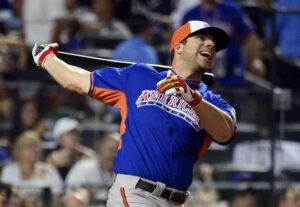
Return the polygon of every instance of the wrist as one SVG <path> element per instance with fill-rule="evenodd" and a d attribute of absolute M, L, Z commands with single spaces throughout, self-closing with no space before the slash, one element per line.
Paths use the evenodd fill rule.
<path fill-rule="evenodd" d="M 188 104 L 194 108 L 200 104 L 202 100 L 202 97 L 198 91 L 193 91 L 195 90 L 191 91 L 192 94 L 194 98 L 193 100 L 188 102 Z"/>
<path fill-rule="evenodd" d="M 53 53 L 50 53 L 46 55 L 43 60 L 41 64 L 41 67 L 44 69 L 46 69 L 49 64 L 50 62 L 51 64 L 51 60 L 55 57 L 57 56 Z"/>
<path fill-rule="evenodd" d="M 56 58 L 56 55 L 54 54 L 48 54 L 44 59 L 42 65 L 40 66 L 44 69 L 46 69 L 51 63 L 51 59 L 52 61 L 55 56 Z"/>

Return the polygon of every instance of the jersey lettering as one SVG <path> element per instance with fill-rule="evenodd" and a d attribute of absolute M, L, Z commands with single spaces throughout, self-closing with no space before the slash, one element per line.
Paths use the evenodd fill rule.
<path fill-rule="evenodd" d="M 189 104 L 182 99 L 174 95 L 170 95 L 162 94 L 157 91 L 153 90 L 143 90 L 136 102 L 137 107 L 150 106 L 156 106 L 173 115 L 178 117 L 182 119 L 188 123 L 197 131 L 201 130 L 200 123 L 199 125 L 200 121 L 199 118 L 196 113 Z"/>

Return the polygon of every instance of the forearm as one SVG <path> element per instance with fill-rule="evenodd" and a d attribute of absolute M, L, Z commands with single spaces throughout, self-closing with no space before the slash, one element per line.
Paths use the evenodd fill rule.
<path fill-rule="evenodd" d="M 235 128 L 234 123 L 231 117 L 227 114 L 215 106 L 203 99 L 202 100 L 194 109 L 196 113 L 200 119 L 201 125 L 215 140 L 222 143 L 228 141 L 233 135 Z"/>
<path fill-rule="evenodd" d="M 60 85 L 69 90 L 82 94 L 87 94 L 89 90 L 90 82 L 90 72 L 74 66 L 68 64 L 53 55 L 50 55 L 45 61 L 44 66 L 45 68 L 49 73 Z"/>

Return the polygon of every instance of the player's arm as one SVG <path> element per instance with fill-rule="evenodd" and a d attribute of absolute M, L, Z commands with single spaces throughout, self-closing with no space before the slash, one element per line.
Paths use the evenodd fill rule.
<path fill-rule="evenodd" d="M 35 44 L 34 49 L 33 47 L 32 53 L 34 61 L 38 66 L 48 71 L 51 76 L 63 87 L 69 90 L 82 94 L 87 94 L 89 90 L 90 84 L 90 72 L 78 67 L 70 65 L 61 60 L 57 56 L 58 46 L 55 42 L 47 45 L 41 45 Z"/>
<path fill-rule="evenodd" d="M 207 101 L 203 99 L 201 99 L 201 101 L 197 105 L 193 107 L 196 113 L 200 119 L 201 120 L 201 124 L 208 133 L 217 141 L 221 143 L 223 143 L 227 141 L 233 136 L 235 129 L 235 125 L 233 120 L 228 114 Z"/>
<path fill-rule="evenodd" d="M 171 75 L 157 83 L 157 90 L 162 93 L 169 94 L 176 94 L 180 96 L 192 106 L 201 121 L 201 124 L 208 133 L 218 142 L 222 143 L 226 142 L 233 136 L 235 129 L 235 124 L 232 118 L 228 114 L 212 104 L 202 98 L 200 94 L 196 91 L 192 90 L 180 76 L 175 75 Z"/>

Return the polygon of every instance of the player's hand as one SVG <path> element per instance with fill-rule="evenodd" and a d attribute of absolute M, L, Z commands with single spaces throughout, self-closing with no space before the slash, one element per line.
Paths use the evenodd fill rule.
<path fill-rule="evenodd" d="M 57 56 L 59 47 L 57 43 L 44 44 L 40 44 L 36 43 L 35 44 L 32 50 L 32 54 L 34 61 L 38 67 L 44 68 L 44 64 L 46 59 L 51 55 L 53 56 Z"/>
<path fill-rule="evenodd" d="M 166 78 L 162 80 L 157 83 L 157 89 L 160 93 L 171 94 L 176 94 L 183 98 L 186 102 L 193 107 L 197 106 L 201 101 L 202 98 L 199 92 L 194 90 L 190 88 L 183 78 L 179 76 L 174 74 L 170 69 Z"/>

